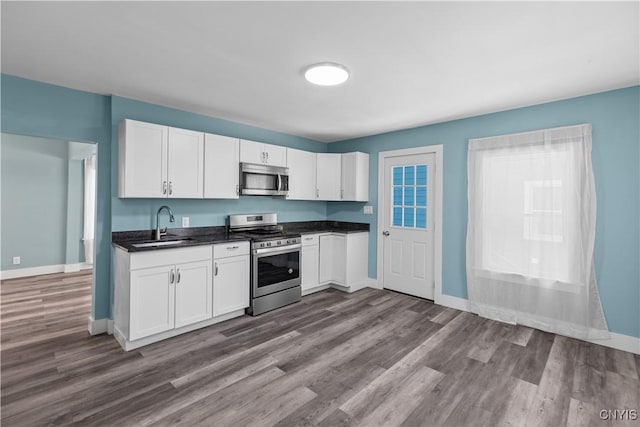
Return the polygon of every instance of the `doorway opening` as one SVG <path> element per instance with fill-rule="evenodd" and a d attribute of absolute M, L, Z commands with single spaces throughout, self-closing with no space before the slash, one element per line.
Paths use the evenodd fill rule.
<path fill-rule="evenodd" d="M 93 270 L 95 255 L 97 144 L 3 133 L 0 136 L 1 181 L 0 196 L 1 219 L 0 276 L 2 280 L 3 345 L 14 345 L 27 339 L 33 341 L 72 327 L 86 330 L 86 320 L 92 313 L 92 298 L 95 281 Z M 6 336 L 13 322 L 30 323 L 33 334 L 25 338 Z M 11 339 L 12 344 L 4 339 Z"/>

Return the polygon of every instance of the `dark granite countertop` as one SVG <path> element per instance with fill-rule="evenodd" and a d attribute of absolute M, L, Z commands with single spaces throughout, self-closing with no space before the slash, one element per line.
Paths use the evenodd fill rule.
<path fill-rule="evenodd" d="M 212 227 L 204 227 L 182 228 L 169 229 L 167 235 L 161 239 L 161 242 L 181 240 L 179 244 L 156 246 L 137 247 L 133 245 L 144 243 L 154 243 L 154 230 L 131 231 L 117 232 L 112 232 L 112 245 L 129 252 L 136 252 L 177 248 L 223 243 L 233 241 L 245 241 L 248 239 L 228 234 L 225 226 L 214 226 Z"/>
<path fill-rule="evenodd" d="M 246 241 L 246 237 L 241 237 L 228 233 L 225 226 L 213 226 L 209 227 L 178 228 L 169 229 L 167 235 L 159 242 L 172 241 L 181 241 L 177 244 L 156 245 L 141 247 L 136 247 L 137 244 L 156 243 L 153 238 L 154 230 L 125 231 L 112 233 L 112 245 L 129 252 L 137 252 L 187 247 L 223 243 L 233 241 Z M 358 223 L 334 221 L 305 221 L 301 222 L 290 222 L 280 223 L 284 231 L 292 233 L 309 234 L 330 232 L 347 234 L 349 233 L 368 232 L 370 226 L 366 223 Z"/>

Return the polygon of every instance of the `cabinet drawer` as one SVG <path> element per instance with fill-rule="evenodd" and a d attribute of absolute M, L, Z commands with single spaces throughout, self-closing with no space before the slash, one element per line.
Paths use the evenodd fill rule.
<path fill-rule="evenodd" d="M 319 243 L 319 238 L 320 234 L 307 234 L 301 236 L 302 244 L 302 246 L 307 246 L 318 245 Z"/>
<path fill-rule="evenodd" d="M 142 252 L 130 253 L 130 270 L 154 267 L 159 266 L 200 261 L 211 260 L 211 245 L 198 246 L 183 248 L 169 249 L 153 250 Z"/>
<path fill-rule="evenodd" d="M 250 247 L 248 241 L 237 241 L 223 244 L 219 244 L 213 245 L 213 258 L 216 259 L 249 254 Z"/>

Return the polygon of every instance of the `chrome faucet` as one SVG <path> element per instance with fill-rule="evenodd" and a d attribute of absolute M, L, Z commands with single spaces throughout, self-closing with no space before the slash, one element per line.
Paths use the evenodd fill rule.
<path fill-rule="evenodd" d="M 163 205 L 158 209 L 156 217 L 156 221 L 155 240 L 161 240 L 161 238 L 167 234 L 167 228 L 162 229 L 160 228 L 159 217 L 160 213 L 163 209 L 167 210 L 169 214 L 169 218 L 170 222 L 175 222 L 175 220 L 174 215 L 172 210 L 169 206 Z"/>

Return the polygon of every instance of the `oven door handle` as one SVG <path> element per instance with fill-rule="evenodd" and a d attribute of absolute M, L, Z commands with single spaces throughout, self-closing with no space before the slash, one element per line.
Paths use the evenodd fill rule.
<path fill-rule="evenodd" d="M 271 255 L 280 254 L 298 251 L 301 247 L 301 244 L 296 244 L 292 245 L 288 245 L 283 247 L 267 248 L 255 249 L 251 252 L 255 255 Z"/>

